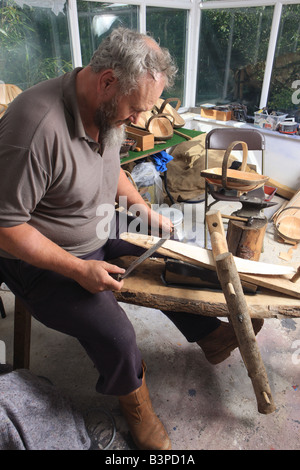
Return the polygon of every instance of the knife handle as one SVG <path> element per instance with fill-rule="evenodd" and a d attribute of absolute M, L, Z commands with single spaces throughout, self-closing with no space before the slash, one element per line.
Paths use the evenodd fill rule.
<path fill-rule="evenodd" d="M 122 280 L 122 274 L 120 273 L 109 273 L 110 276 L 114 279 L 119 282 Z"/>

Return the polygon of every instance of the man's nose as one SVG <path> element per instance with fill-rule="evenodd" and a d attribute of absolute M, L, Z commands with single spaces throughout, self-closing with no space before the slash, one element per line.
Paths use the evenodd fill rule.
<path fill-rule="evenodd" d="M 134 124 L 136 124 L 138 121 L 141 114 L 140 112 L 135 112 L 137 113 L 133 113 L 129 118 L 130 122 Z"/>

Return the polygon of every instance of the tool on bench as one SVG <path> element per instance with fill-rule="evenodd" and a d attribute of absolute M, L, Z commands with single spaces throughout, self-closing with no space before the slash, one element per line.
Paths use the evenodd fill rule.
<path fill-rule="evenodd" d="M 120 281 L 124 279 L 138 266 L 144 261 L 157 251 L 157 249 L 161 247 L 164 243 L 164 242 L 170 238 L 173 233 L 173 231 L 172 231 L 164 238 L 159 239 L 159 241 L 151 247 L 131 264 L 123 274 L 111 275 L 113 277 L 118 281 Z"/>

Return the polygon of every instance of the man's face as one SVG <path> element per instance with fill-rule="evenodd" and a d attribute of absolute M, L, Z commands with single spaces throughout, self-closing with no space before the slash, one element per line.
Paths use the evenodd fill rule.
<path fill-rule="evenodd" d="M 124 125 L 137 122 L 140 113 L 151 110 L 161 95 L 165 85 L 165 80 L 162 76 L 158 76 L 156 80 L 147 76 L 140 80 L 138 88 L 128 95 L 121 95 L 120 91 L 117 91 L 113 98 L 108 102 L 104 103 L 97 109 L 94 120 L 99 130 L 101 140 L 105 138 L 110 130 L 115 130 L 115 135 L 118 134 L 118 129 L 120 130 L 120 134 L 124 135 Z"/>
<path fill-rule="evenodd" d="M 138 88 L 128 95 L 123 96 L 119 95 L 114 123 L 115 127 L 124 124 L 136 123 L 141 113 L 146 111 L 150 111 L 158 100 L 162 93 L 165 85 L 165 80 L 163 76 L 159 75 L 156 80 L 149 76 L 143 77 L 139 82 Z"/>

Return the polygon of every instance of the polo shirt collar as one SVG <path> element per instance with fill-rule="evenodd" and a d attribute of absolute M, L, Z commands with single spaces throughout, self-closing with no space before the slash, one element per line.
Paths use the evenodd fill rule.
<path fill-rule="evenodd" d="M 64 103 L 69 112 L 74 118 L 74 126 L 75 136 L 80 139 L 84 139 L 90 143 L 95 150 L 99 150 L 99 144 L 86 134 L 82 121 L 78 106 L 76 91 L 76 76 L 79 71 L 82 70 L 82 67 L 77 67 L 71 72 L 65 74 L 63 78 L 63 97 Z"/>

